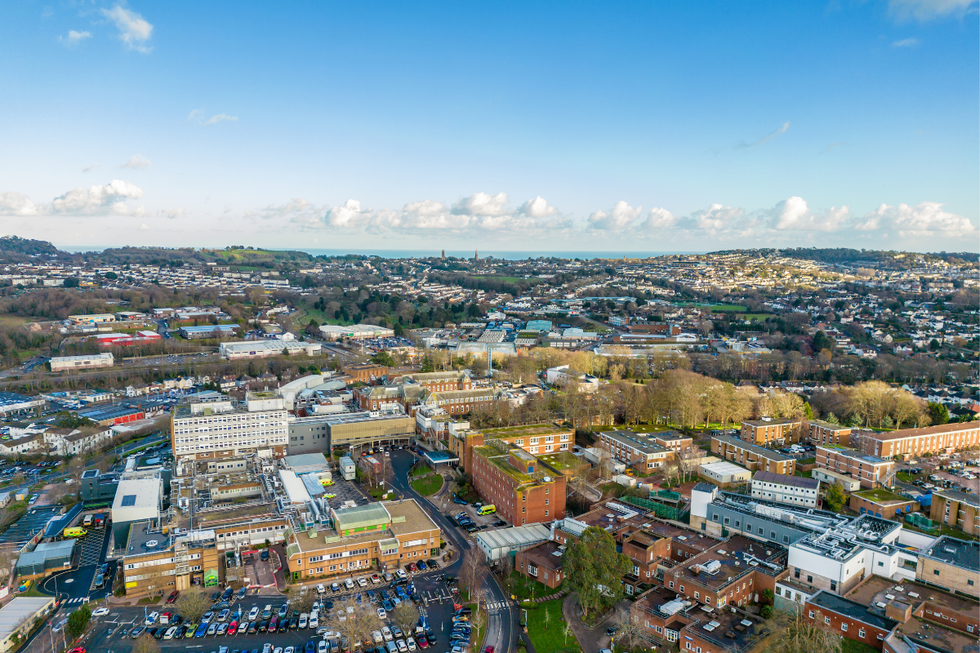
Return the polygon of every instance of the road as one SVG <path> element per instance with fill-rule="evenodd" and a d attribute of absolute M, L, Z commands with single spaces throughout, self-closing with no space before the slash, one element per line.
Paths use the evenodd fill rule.
<path fill-rule="evenodd" d="M 438 525 L 446 539 L 452 542 L 459 554 L 451 565 L 445 568 L 444 573 L 459 577 L 463 556 L 473 545 L 449 519 L 428 499 L 418 494 L 408 483 L 408 472 L 416 460 L 414 454 L 406 450 L 391 451 L 391 466 L 393 471 L 392 486 L 405 496 L 415 499 Z M 485 582 L 485 595 L 488 608 L 487 632 L 484 644 L 493 647 L 499 653 L 509 653 L 515 649 L 518 625 L 516 609 L 494 578 L 491 574 Z M 478 642 L 473 642 L 473 650 L 477 652 Z"/>

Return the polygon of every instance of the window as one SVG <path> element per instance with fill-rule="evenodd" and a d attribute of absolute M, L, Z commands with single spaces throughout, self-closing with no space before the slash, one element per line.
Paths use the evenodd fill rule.
<path fill-rule="evenodd" d="M 827 617 L 824 617 L 825 624 L 829 625 L 831 623 L 831 619 L 829 616 L 825 616 Z"/>
<path fill-rule="evenodd" d="M 859 629 L 859 633 L 857 634 L 860 636 L 858 637 L 863 639 L 865 636 L 865 631 L 862 627 L 862 629 Z"/>
<path fill-rule="evenodd" d="M 841 629 L 843 632 L 847 632 L 848 628 L 848 624 L 846 623 L 842 623 L 841 625 Z"/>
<path fill-rule="evenodd" d="M 814 611 L 810 610 L 808 614 L 809 618 L 812 619 L 814 618 Z"/>

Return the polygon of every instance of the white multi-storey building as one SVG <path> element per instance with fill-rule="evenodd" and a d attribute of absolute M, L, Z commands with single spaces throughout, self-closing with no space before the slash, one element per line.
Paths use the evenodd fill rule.
<path fill-rule="evenodd" d="M 172 418 L 172 447 L 176 461 L 239 457 L 252 454 L 277 458 L 285 455 L 288 443 L 288 415 L 282 397 L 273 392 L 255 392 L 247 395 L 244 405 L 238 404 L 230 398 L 219 395 L 207 397 L 207 401 L 196 401 L 175 407 Z"/>
<path fill-rule="evenodd" d="M 762 471 L 757 471 L 752 479 L 751 492 L 752 497 L 790 505 L 815 508 L 817 503 L 820 481 L 815 479 Z"/>

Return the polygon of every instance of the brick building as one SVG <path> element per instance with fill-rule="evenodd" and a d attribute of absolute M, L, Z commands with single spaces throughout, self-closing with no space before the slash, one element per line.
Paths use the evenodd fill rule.
<path fill-rule="evenodd" d="M 662 444 L 658 441 L 657 434 L 642 434 L 627 430 L 615 430 L 611 431 L 600 432 L 596 440 L 596 446 L 608 452 L 616 460 L 629 466 L 641 474 L 648 475 L 676 458 L 671 437 L 673 432 L 666 433 Z"/>
<path fill-rule="evenodd" d="M 712 437 L 711 444 L 712 453 L 724 459 L 742 466 L 751 471 L 760 470 L 780 474 L 791 475 L 795 473 L 796 459 L 783 453 L 762 447 L 739 439 L 726 436 Z"/>
<path fill-rule="evenodd" d="M 862 514 L 868 513 L 881 518 L 893 520 L 901 520 L 902 516 L 911 512 L 917 508 L 918 503 L 888 490 L 883 488 L 875 488 L 852 493 L 848 504 L 851 509 Z"/>
<path fill-rule="evenodd" d="M 849 446 L 852 428 L 819 420 L 811 420 L 805 424 L 804 436 L 812 444 L 835 444 L 845 446 Z"/>
<path fill-rule="evenodd" d="M 343 371 L 349 378 L 351 382 L 373 383 L 388 375 L 391 369 L 386 366 L 370 363 L 358 364 L 346 366 Z"/>
<path fill-rule="evenodd" d="M 883 647 L 884 640 L 898 623 L 896 619 L 873 613 L 868 606 L 842 597 L 827 591 L 820 591 L 806 600 L 804 607 L 804 618 L 848 639 L 861 642 L 879 650 Z"/>
<path fill-rule="evenodd" d="M 980 535 L 980 500 L 976 495 L 956 490 L 937 490 L 932 492 L 932 500 L 930 510 L 930 519 L 961 530 L 968 535 Z"/>
<path fill-rule="evenodd" d="M 885 458 L 902 455 L 910 458 L 935 453 L 951 452 L 980 446 L 980 421 L 948 424 L 915 429 L 902 429 L 890 432 L 879 433 L 868 431 L 862 431 L 859 438 L 852 436 L 852 440 L 857 439 L 856 447 L 864 454 Z"/>
<path fill-rule="evenodd" d="M 916 578 L 920 582 L 939 587 L 951 592 L 976 597 L 980 586 L 980 542 L 975 540 L 969 541 L 961 540 L 947 536 L 941 536 L 927 548 L 920 552 L 917 559 Z"/>
<path fill-rule="evenodd" d="M 472 381 L 467 372 L 455 371 L 442 372 L 412 373 L 391 378 L 392 385 L 401 385 L 410 384 L 417 385 L 430 392 L 439 392 L 472 389 Z"/>
<path fill-rule="evenodd" d="M 761 446 L 780 446 L 791 443 L 799 442 L 802 433 L 803 421 L 796 419 L 782 418 L 776 419 L 764 418 L 760 420 L 742 421 L 740 436 L 744 441 Z"/>
<path fill-rule="evenodd" d="M 473 447 L 470 473 L 475 488 L 485 503 L 494 505 L 498 514 L 513 525 L 550 522 L 565 517 L 567 477 L 522 449 L 496 440 L 489 440 L 482 446 Z"/>
<path fill-rule="evenodd" d="M 557 588 L 564 580 L 564 575 L 562 571 L 562 552 L 558 543 L 554 541 L 548 541 L 516 552 L 515 557 L 515 568 L 518 572 L 531 578 L 553 589 Z"/>
<path fill-rule="evenodd" d="M 848 475 L 860 480 L 862 487 L 873 488 L 881 486 L 890 476 L 895 464 L 892 460 L 884 460 L 871 455 L 863 454 L 853 449 L 836 445 L 817 445 L 816 450 L 816 464 L 818 468 L 828 469 L 837 473 Z"/>

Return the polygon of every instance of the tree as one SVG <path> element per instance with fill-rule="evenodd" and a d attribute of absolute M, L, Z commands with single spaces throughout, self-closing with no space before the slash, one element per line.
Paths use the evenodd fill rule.
<path fill-rule="evenodd" d="M 395 367 L 396 363 L 390 353 L 384 350 L 378 352 L 371 357 L 371 361 L 376 364 L 385 366 L 386 367 Z"/>
<path fill-rule="evenodd" d="M 342 635 L 348 638 L 351 649 L 362 648 L 359 644 L 370 638 L 372 630 L 372 622 L 368 617 L 372 614 L 363 609 L 347 616 L 346 620 L 338 622 L 337 629 Z"/>
<path fill-rule="evenodd" d="M 481 552 L 475 548 L 470 548 L 466 552 L 463 558 L 462 566 L 460 573 L 459 578 L 463 586 L 467 591 L 468 597 L 472 598 L 473 592 L 481 586 L 488 573 L 488 569 L 484 558 Z"/>
<path fill-rule="evenodd" d="M 314 594 L 312 591 L 302 592 L 301 586 L 291 586 L 287 591 L 287 595 L 289 603 L 293 610 L 299 613 L 307 613 L 311 611 L 314 601 Z"/>
<path fill-rule="evenodd" d="M 928 414 L 932 424 L 937 425 L 949 423 L 950 415 L 948 410 L 944 405 L 934 402 L 929 402 L 927 405 Z"/>
<path fill-rule="evenodd" d="M 617 650 L 633 650 L 641 641 L 641 637 L 643 633 L 639 623 L 638 616 L 636 621 L 631 619 L 629 611 L 627 611 L 618 615 L 615 623 L 616 627 L 616 631 L 614 638 Z"/>
<path fill-rule="evenodd" d="M 406 634 L 412 632 L 420 617 L 420 613 L 415 604 L 405 601 L 403 601 L 400 605 L 395 608 L 391 615 L 394 621 Z"/>
<path fill-rule="evenodd" d="M 184 591 L 179 596 L 176 603 L 176 610 L 191 623 L 198 622 L 203 614 L 207 612 L 211 606 L 210 598 L 201 591 Z"/>
<path fill-rule="evenodd" d="M 63 287 L 68 288 L 79 288 L 79 279 L 74 277 L 70 277 L 63 280 Z"/>
<path fill-rule="evenodd" d="M 828 487 L 824 500 L 827 508 L 834 512 L 839 512 L 848 501 L 848 496 L 846 491 L 840 483 L 834 483 Z"/>
<path fill-rule="evenodd" d="M 831 630 L 818 621 L 811 622 L 806 618 L 803 609 L 792 612 L 776 612 L 772 617 L 763 623 L 760 635 L 760 639 L 768 639 L 766 653 L 842 653 L 842 638 L 840 634 Z"/>
<path fill-rule="evenodd" d="M 72 638 L 76 638 L 82 635 L 91 619 L 92 613 L 88 606 L 84 604 L 68 616 L 67 632 Z"/>
<path fill-rule="evenodd" d="M 591 611 L 599 610 L 603 605 L 612 604 L 619 600 L 623 594 L 622 583 L 622 576 L 631 570 L 632 564 L 627 556 L 617 552 L 615 540 L 609 532 L 596 527 L 588 527 L 578 539 L 568 547 L 562 557 L 562 566 L 571 589 L 577 592 L 584 617 Z"/>
<path fill-rule="evenodd" d="M 133 647 L 133 653 L 160 653 L 160 646 L 154 638 L 148 634 L 146 632 L 138 638 Z"/>

